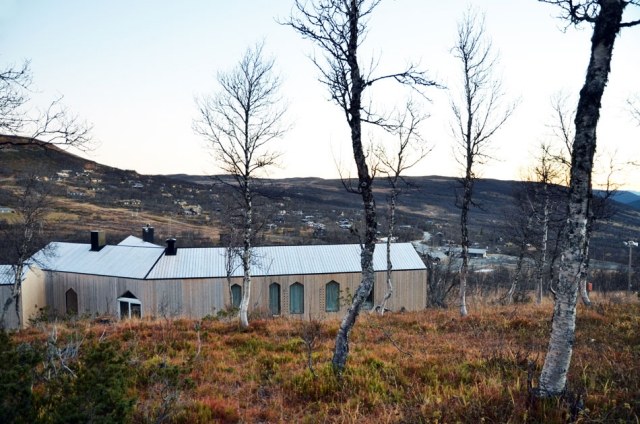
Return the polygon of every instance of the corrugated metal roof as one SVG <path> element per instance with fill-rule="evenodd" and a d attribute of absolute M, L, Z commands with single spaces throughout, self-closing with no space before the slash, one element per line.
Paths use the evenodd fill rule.
<path fill-rule="evenodd" d="M 47 253 L 43 254 L 44 249 L 34 256 L 34 260 L 41 269 L 63 272 L 109 276 L 128 278 L 143 279 L 165 250 L 161 247 L 119 246 L 107 245 L 99 251 L 90 251 L 90 244 L 85 244 L 54 242 L 47 247 Z"/>
<path fill-rule="evenodd" d="M 288 246 L 256 247 L 253 251 L 253 259 L 252 274 L 256 276 L 267 275 L 295 275 L 360 272 L 360 245 L 315 245 L 313 246 Z M 163 256 L 149 273 L 147 279 L 213 278 L 226 276 L 225 265 L 225 248 L 178 248 L 176 256 Z M 426 268 L 411 244 L 407 243 L 392 244 L 392 261 L 394 270 L 409 270 Z M 378 244 L 374 253 L 374 271 L 386 270 L 386 250 L 384 244 Z M 238 257 L 233 275 L 241 277 L 242 271 Z"/>
<path fill-rule="evenodd" d="M 0 265 L 0 285 L 10 285 L 14 283 L 14 275 L 13 267 L 10 265 Z"/>
<path fill-rule="evenodd" d="M 141 279 L 177 279 L 225 277 L 225 248 L 178 248 L 176 255 L 164 255 L 164 248 L 148 243 L 134 237 L 129 237 L 116 246 L 109 245 L 96 252 L 90 250 L 90 244 L 84 244 L 57 242 L 51 244 L 34 256 L 33 260 L 41 269 L 63 272 Z M 287 246 L 257 247 L 253 249 L 252 274 L 256 276 L 273 275 L 294 275 L 360 272 L 360 245 L 341 245 Z M 424 265 L 411 243 L 392 243 L 392 261 L 394 270 L 403 270 L 426 269 Z M 374 271 L 382 271 L 386 269 L 386 249 L 384 244 L 377 244 L 374 254 Z M 242 276 L 240 257 L 236 257 L 233 276 Z"/>
<path fill-rule="evenodd" d="M 15 283 L 14 278 L 15 274 L 13 265 L 0 265 L 0 285 L 11 285 Z M 29 269 L 29 264 L 25 263 L 23 270 L 23 277 L 25 277 Z"/>

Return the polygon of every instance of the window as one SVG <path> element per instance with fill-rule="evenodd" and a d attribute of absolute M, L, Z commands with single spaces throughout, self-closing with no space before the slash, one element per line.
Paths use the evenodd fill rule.
<path fill-rule="evenodd" d="M 242 290 L 241 286 L 237 284 L 233 284 L 231 287 L 232 302 L 232 306 L 235 308 L 239 308 L 241 303 L 242 295 Z"/>
<path fill-rule="evenodd" d="M 141 318 L 141 303 L 129 290 L 118 299 L 117 299 L 119 306 L 119 313 L 121 319 L 132 318 Z"/>
<path fill-rule="evenodd" d="M 65 294 L 66 306 L 66 315 L 77 315 L 78 311 L 78 304 L 77 293 L 72 289 L 68 289 Z"/>
<path fill-rule="evenodd" d="M 362 308 L 362 309 L 367 310 L 371 310 L 374 306 L 374 296 L 375 286 L 373 283 L 369 294 L 363 303 Z"/>
<path fill-rule="evenodd" d="M 290 292 L 289 302 L 290 304 L 290 314 L 304 314 L 304 286 L 301 284 L 296 282 L 290 286 L 289 292 Z"/>
<path fill-rule="evenodd" d="M 325 308 L 326 312 L 335 312 L 339 311 L 340 307 L 339 301 L 340 287 L 339 282 L 331 281 L 325 285 Z"/>
<path fill-rule="evenodd" d="M 281 311 L 280 287 L 280 286 L 281 285 L 275 282 L 269 285 L 269 305 L 270 311 L 272 315 L 280 315 Z"/>

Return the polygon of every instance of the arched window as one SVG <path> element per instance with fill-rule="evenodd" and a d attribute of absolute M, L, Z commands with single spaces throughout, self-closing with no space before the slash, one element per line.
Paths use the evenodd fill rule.
<path fill-rule="evenodd" d="M 119 304 L 119 313 L 121 319 L 132 318 L 136 317 L 139 318 L 141 317 L 141 302 L 129 290 L 120 297 L 117 300 Z"/>
<path fill-rule="evenodd" d="M 289 290 L 290 296 L 289 301 L 291 314 L 304 314 L 304 286 L 301 284 L 296 282 L 290 286 Z"/>
<path fill-rule="evenodd" d="M 232 306 L 235 308 L 239 308 L 241 303 L 242 295 L 242 290 L 241 286 L 237 284 L 233 284 L 231 287 L 232 301 Z"/>
<path fill-rule="evenodd" d="M 339 311 L 340 307 L 339 301 L 340 287 L 339 282 L 331 281 L 325 285 L 325 308 L 326 312 L 335 312 Z"/>
<path fill-rule="evenodd" d="M 369 294 L 363 303 L 362 308 L 366 310 L 371 310 L 374 306 L 374 300 L 375 284 L 372 284 L 371 290 Z"/>
<path fill-rule="evenodd" d="M 269 285 L 269 305 L 270 311 L 272 315 L 280 315 L 281 311 L 281 302 L 280 293 L 281 289 L 280 284 L 274 282 Z"/>
<path fill-rule="evenodd" d="M 72 289 L 68 289 L 65 294 L 66 308 L 66 315 L 77 315 L 78 311 L 78 302 L 77 293 Z"/>

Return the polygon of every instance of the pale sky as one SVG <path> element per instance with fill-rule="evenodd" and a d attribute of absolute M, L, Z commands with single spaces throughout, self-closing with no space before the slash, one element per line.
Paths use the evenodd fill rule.
<path fill-rule="evenodd" d="M 32 94 L 33 106 L 42 106 L 62 93 L 66 105 L 93 125 L 93 136 L 101 145 L 85 157 L 101 163 L 146 174 L 210 174 L 218 172 L 204 140 L 192 132 L 192 120 L 198 117 L 194 97 L 216 91 L 216 72 L 231 70 L 247 47 L 263 40 L 283 80 L 282 93 L 289 103 L 287 118 L 292 127 L 283 139 L 273 143 L 273 149 L 283 152 L 280 168 L 271 170 L 268 177 L 338 177 L 336 162 L 352 165 L 348 127 L 338 107 L 331 103 L 308 56 L 314 52 L 314 46 L 275 21 L 288 17 L 293 2 L 286 0 L 186 0 L 182 1 L 138 0 L 0 0 L 0 65 L 18 64 L 30 58 L 36 91 Z M 450 53 L 456 34 L 456 24 L 470 4 L 486 15 L 486 29 L 500 55 L 499 71 L 509 98 L 521 100 L 515 114 L 492 142 L 493 159 L 479 173 L 484 178 L 520 179 L 539 143 L 549 136 L 551 96 L 560 91 L 576 98 L 583 81 L 589 54 L 590 27 L 563 31 L 557 8 L 534 0 L 485 0 L 469 1 L 383 0 L 370 22 L 369 34 L 361 50 L 363 58 L 375 56 L 380 73 L 401 70 L 407 62 L 418 62 L 438 83 L 453 87 L 459 79 L 459 68 Z M 598 151 L 622 163 L 631 160 L 640 161 L 640 129 L 631 120 L 624 101 L 631 95 L 640 92 L 640 27 L 625 29 L 616 42 L 610 80 L 605 95 L 599 129 Z M 461 172 L 452 157 L 451 114 L 447 90 L 427 90 L 431 103 L 424 103 L 424 111 L 430 115 L 421 132 L 434 149 L 410 174 L 456 176 Z M 640 169 L 628 167 L 614 175 L 614 180 L 629 189 L 640 190 Z M 383 90 L 373 101 L 389 111 L 394 103 Z M 640 8 L 629 7 L 629 18 L 640 18 Z"/>

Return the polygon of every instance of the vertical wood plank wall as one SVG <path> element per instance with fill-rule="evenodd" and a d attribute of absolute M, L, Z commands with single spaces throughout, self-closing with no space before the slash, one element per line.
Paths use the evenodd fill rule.
<path fill-rule="evenodd" d="M 142 302 L 142 317 L 166 317 L 181 316 L 197 318 L 215 314 L 231 304 L 226 278 L 162 280 L 141 280 L 113 277 L 55 272 L 47 272 L 46 283 L 46 299 L 53 312 L 64 316 L 66 309 L 66 291 L 72 289 L 77 293 L 79 314 L 110 314 L 118 316 L 117 298 L 128 291 Z M 304 314 L 293 314 L 302 318 L 340 317 L 348 307 L 352 296 L 360 282 L 361 273 L 343 273 L 288 276 L 253 277 L 250 310 L 269 313 L 269 285 L 275 281 L 281 285 L 281 315 L 290 315 L 290 286 L 297 282 L 304 286 Z M 392 311 L 406 310 L 410 311 L 423 310 L 426 305 L 426 270 L 393 271 L 394 293 L 387 306 Z M 325 285 L 332 280 L 340 284 L 340 312 L 325 312 Z M 374 304 L 380 302 L 386 290 L 386 272 L 377 272 L 374 287 Z M 242 285 L 242 277 L 233 278 L 233 283 Z"/>

